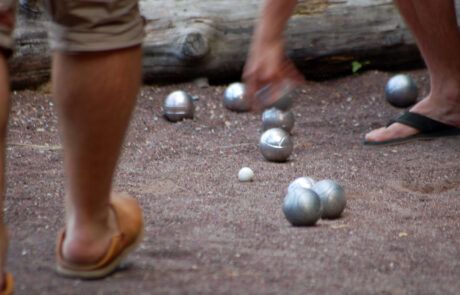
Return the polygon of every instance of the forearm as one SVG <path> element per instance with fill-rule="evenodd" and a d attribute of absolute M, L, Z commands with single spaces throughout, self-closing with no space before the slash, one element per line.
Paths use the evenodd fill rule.
<path fill-rule="evenodd" d="M 266 0 L 263 5 L 260 16 L 260 19 L 257 25 L 255 32 L 255 42 L 270 42 L 281 38 L 287 22 L 292 14 L 295 7 L 297 3 L 297 0 Z"/>

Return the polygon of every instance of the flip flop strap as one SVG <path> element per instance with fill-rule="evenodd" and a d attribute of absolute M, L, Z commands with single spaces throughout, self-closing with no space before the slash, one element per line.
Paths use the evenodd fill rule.
<path fill-rule="evenodd" d="M 456 127 L 451 125 L 445 124 L 422 115 L 416 113 L 410 112 L 405 112 L 389 122 L 388 126 L 394 123 L 400 123 L 414 128 L 425 134 L 430 133 L 449 130 L 452 129 L 456 129 Z"/>

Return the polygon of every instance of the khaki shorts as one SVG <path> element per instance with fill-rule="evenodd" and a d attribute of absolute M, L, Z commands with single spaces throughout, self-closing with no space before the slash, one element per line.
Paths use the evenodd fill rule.
<path fill-rule="evenodd" d="M 144 36 L 144 21 L 140 14 L 137 0 L 45 0 L 44 5 L 51 19 L 49 33 L 50 46 L 52 50 L 75 52 L 101 51 L 125 48 L 141 44 Z M 14 23 L 16 7 L 16 0 L 0 0 L 0 47 L 8 51 L 13 50 L 13 43 L 12 32 L 14 28 Z"/>

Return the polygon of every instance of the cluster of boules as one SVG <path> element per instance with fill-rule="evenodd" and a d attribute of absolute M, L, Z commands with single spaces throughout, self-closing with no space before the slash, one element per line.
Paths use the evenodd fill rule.
<path fill-rule="evenodd" d="M 291 107 L 295 92 L 289 83 L 284 83 L 279 92 L 278 90 L 278 97 L 273 103 L 267 104 L 263 102 L 269 100 L 272 90 L 271 84 L 266 86 L 257 91 L 256 96 L 266 108 L 262 116 L 262 128 L 264 132 L 260 138 L 259 145 L 259 149 L 264 158 L 269 161 L 276 162 L 286 162 L 293 150 L 293 142 L 290 133 L 294 126 L 294 114 L 288 109 Z M 244 83 L 236 82 L 228 85 L 224 92 L 223 101 L 224 106 L 231 111 L 240 112 L 248 112 L 251 108 L 250 98 L 246 96 Z"/>
<path fill-rule="evenodd" d="M 260 139 L 259 148 L 262 154 L 266 160 L 274 162 L 286 162 L 292 153 L 294 144 L 290 132 L 292 131 L 295 122 L 294 115 L 289 109 L 292 105 L 295 93 L 295 89 L 289 85 L 291 84 L 285 84 L 282 88 L 274 102 L 270 104 L 266 104 L 267 108 L 262 115 L 262 125 L 263 133 Z M 271 87 L 269 84 L 257 92 L 256 96 L 263 101 L 269 100 L 269 96 L 275 94 L 271 92 Z"/>
<path fill-rule="evenodd" d="M 327 219 L 335 219 L 340 218 L 346 206 L 346 199 L 345 192 L 341 185 L 334 181 L 329 179 L 323 180 L 316 182 L 311 177 L 299 177 L 288 185 L 287 193 L 284 199 L 282 209 L 287 220 L 294 226 L 310 226 L 315 225 L 320 218 Z"/>

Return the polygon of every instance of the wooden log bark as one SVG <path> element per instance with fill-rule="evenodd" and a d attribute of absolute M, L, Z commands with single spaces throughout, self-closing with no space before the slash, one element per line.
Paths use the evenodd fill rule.
<path fill-rule="evenodd" d="M 169 81 L 199 77 L 207 77 L 211 79 L 235 79 L 239 77 L 245 61 L 252 32 L 258 12 L 261 0 L 234 0 L 230 1 L 204 0 L 178 0 L 174 1 L 152 0 L 140 0 L 142 14 L 146 19 L 146 35 L 144 45 L 144 77 L 146 81 Z M 389 68 L 409 64 L 420 63 L 420 57 L 414 41 L 394 6 L 391 0 L 300 0 L 286 30 L 287 48 L 288 54 L 307 76 L 315 78 L 327 77 L 339 74 L 351 73 L 351 62 L 357 61 L 374 68 Z M 16 33 L 17 39 L 17 48 L 11 64 L 13 82 L 16 87 L 27 86 L 43 82 L 49 78 L 50 56 L 46 39 L 46 21 L 43 17 L 35 20 L 19 19 Z M 460 11 L 460 0 L 456 0 L 458 16 Z"/>

